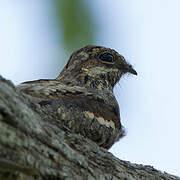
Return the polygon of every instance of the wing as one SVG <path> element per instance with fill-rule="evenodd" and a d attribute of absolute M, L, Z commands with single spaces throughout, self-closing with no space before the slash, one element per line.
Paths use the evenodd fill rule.
<path fill-rule="evenodd" d="M 72 90 L 66 88 L 66 91 L 52 92 L 55 93 L 50 95 L 54 98 L 43 100 L 39 103 L 44 110 L 49 113 L 50 112 L 54 118 L 59 124 L 63 123 L 74 132 L 82 135 L 89 138 L 94 141 L 101 146 L 108 149 L 120 138 L 124 136 L 124 129 L 122 126 L 120 121 L 119 110 L 116 100 L 115 101 L 111 99 L 111 103 L 107 103 L 105 99 L 100 94 L 89 91 L 84 92 L 83 89 L 75 88 Z"/>
<path fill-rule="evenodd" d="M 17 87 L 23 92 L 35 98 L 35 102 L 39 104 L 44 112 L 54 117 L 54 122 L 61 126 L 65 126 L 71 129 L 71 131 L 82 135 L 89 138 L 94 141 L 101 146 L 108 149 L 121 137 L 124 135 L 124 131 L 120 121 L 119 108 L 116 100 L 113 94 L 109 91 L 104 91 L 87 88 L 78 86 L 74 86 L 70 87 L 66 85 L 62 84 L 56 80 L 40 80 L 36 81 L 25 82 Z"/>
<path fill-rule="evenodd" d="M 50 91 L 54 89 L 53 87 L 55 86 L 55 87 L 59 84 L 60 84 L 57 80 L 41 79 L 40 80 L 30 81 L 22 83 L 17 86 L 16 85 L 17 89 L 18 89 L 22 92 L 26 94 L 30 95 L 34 97 L 42 97 L 46 98 L 49 93 L 49 91 Z"/>

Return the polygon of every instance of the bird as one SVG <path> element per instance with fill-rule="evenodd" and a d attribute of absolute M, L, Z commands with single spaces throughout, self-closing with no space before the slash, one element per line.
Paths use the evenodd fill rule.
<path fill-rule="evenodd" d="M 113 93 L 113 89 L 116 84 L 124 74 L 129 73 L 137 76 L 137 73 L 132 66 L 125 59 L 125 58 L 116 51 L 112 49 L 101 46 L 87 45 L 72 54 L 64 68 L 55 79 L 43 79 L 21 83 L 17 87 L 20 91 L 36 100 L 36 103 L 47 113 L 53 115 L 55 121 L 69 128 L 72 132 L 83 136 L 90 139 L 100 146 L 106 149 L 110 149 L 112 145 L 125 135 L 125 129 L 121 123 L 119 106 Z"/>

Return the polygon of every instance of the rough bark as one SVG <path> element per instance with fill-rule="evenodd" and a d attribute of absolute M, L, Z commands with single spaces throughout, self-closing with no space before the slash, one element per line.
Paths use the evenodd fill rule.
<path fill-rule="evenodd" d="M 69 129 L 53 122 L 53 116 L 43 113 L 40 107 L 32 102 L 31 99 L 18 91 L 11 82 L 6 80 L 1 77 L 0 80 L 0 179 L 39 179 L 37 180 L 46 179 L 86 179 L 91 180 L 95 179 L 102 180 L 106 179 L 109 180 L 124 179 L 128 180 L 137 179 L 154 179 L 158 180 L 173 179 L 180 179 L 180 178 L 157 170 L 150 166 L 140 165 L 121 160 L 115 157 L 105 149 L 101 148 L 94 142 L 77 134 L 73 134 Z M 52 123 L 48 122 L 52 119 Z"/>

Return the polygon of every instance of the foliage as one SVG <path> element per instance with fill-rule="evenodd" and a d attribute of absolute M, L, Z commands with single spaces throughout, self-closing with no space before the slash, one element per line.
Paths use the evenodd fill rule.
<path fill-rule="evenodd" d="M 95 23 L 91 13 L 88 6 L 88 3 L 83 1 L 84 0 L 56 0 L 56 5 L 55 3 L 57 15 L 57 19 L 59 23 L 60 30 L 62 33 L 62 38 L 64 42 L 65 48 L 66 49 L 71 52 L 79 48 L 88 44 L 92 44 L 94 36 L 94 25 Z"/>

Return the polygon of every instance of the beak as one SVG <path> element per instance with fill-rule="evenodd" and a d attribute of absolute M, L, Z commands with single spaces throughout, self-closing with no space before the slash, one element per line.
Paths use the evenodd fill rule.
<path fill-rule="evenodd" d="M 133 69 L 131 65 L 129 65 L 126 67 L 126 71 L 134 75 L 137 75 L 137 72 Z"/>

